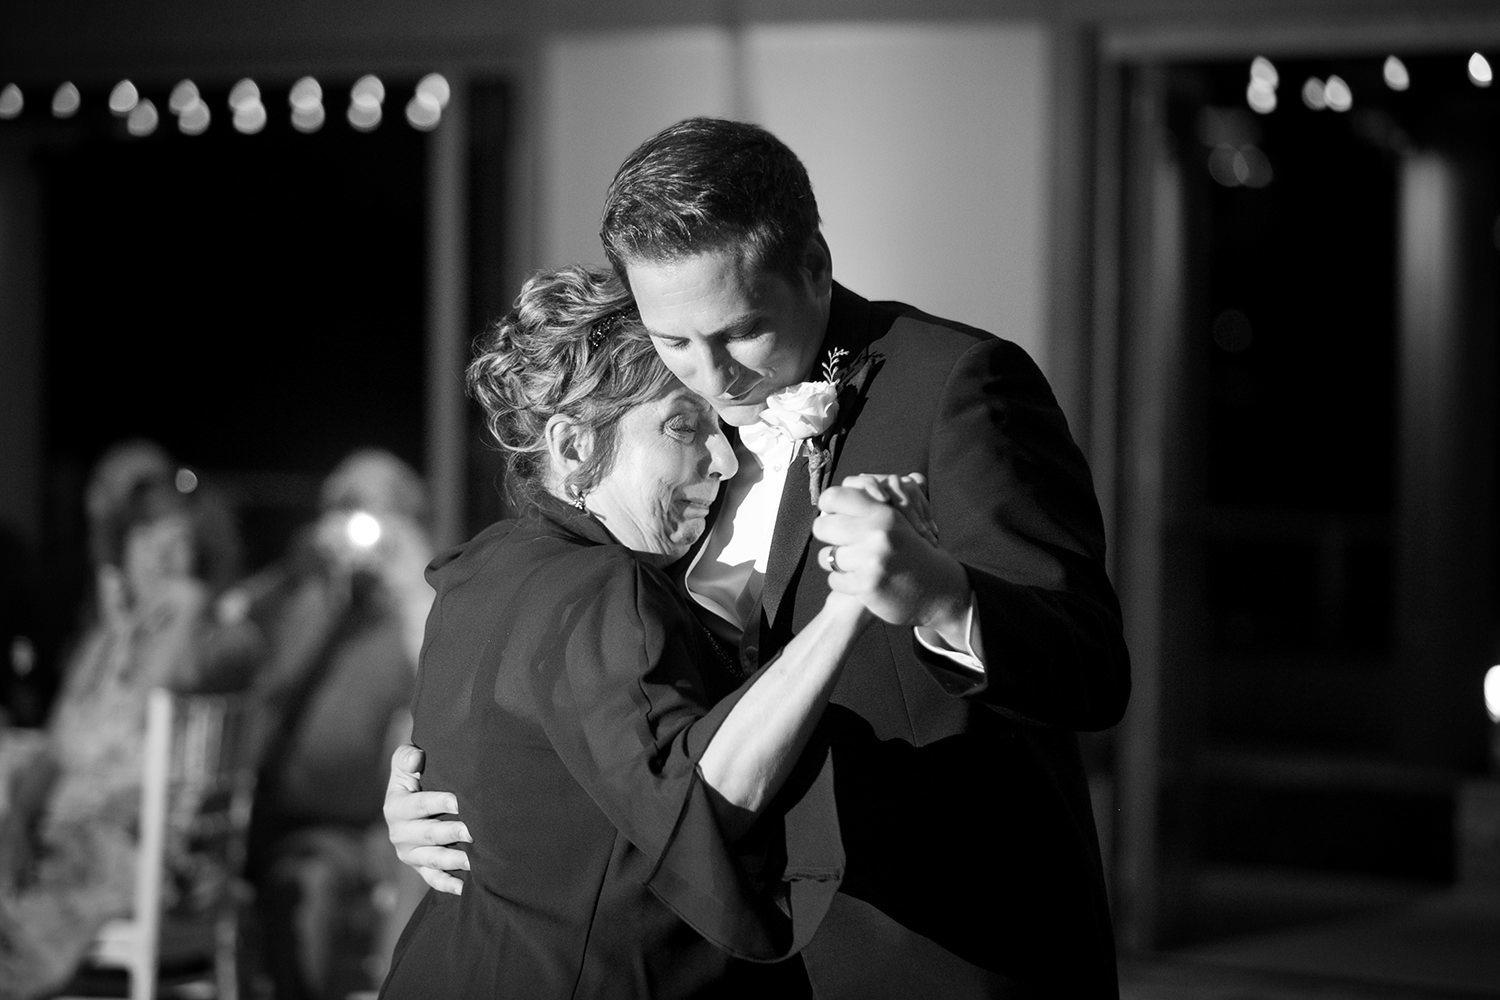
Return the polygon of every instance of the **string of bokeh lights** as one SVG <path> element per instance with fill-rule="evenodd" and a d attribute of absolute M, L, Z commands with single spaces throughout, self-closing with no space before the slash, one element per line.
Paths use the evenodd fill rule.
<path fill-rule="evenodd" d="M 111 114 L 124 120 L 127 132 L 136 137 L 150 136 L 160 129 L 162 116 L 155 102 L 141 94 L 133 82 L 122 78 L 110 91 L 107 104 Z M 438 127 L 451 96 L 451 86 L 440 73 L 430 73 L 418 80 L 404 106 L 405 121 L 414 129 L 428 132 Z M 386 115 L 387 88 L 378 75 L 366 74 L 353 82 L 344 114 L 349 125 L 357 131 L 370 132 L 379 127 Z M 304 76 L 293 83 L 288 95 L 290 125 L 301 133 L 315 133 L 325 126 L 328 116 L 323 86 L 314 76 Z M 213 111 L 193 80 L 185 79 L 174 85 L 165 103 L 181 134 L 199 135 L 207 131 L 213 121 Z M 231 87 L 227 101 L 233 127 L 242 134 L 255 135 L 264 129 L 271 118 L 259 85 L 252 78 L 243 78 Z M 70 119 L 79 113 L 84 101 L 77 85 L 65 81 L 51 93 L 50 112 L 57 119 Z M 19 118 L 27 103 L 21 87 L 12 82 L 0 90 L 0 119 Z"/>
<path fill-rule="evenodd" d="M 1335 73 L 1324 78 L 1309 76 L 1301 88 L 1301 101 L 1308 109 L 1316 111 L 1329 110 L 1338 113 L 1347 112 L 1353 107 L 1354 95 L 1348 83 Z M 1278 108 L 1279 73 L 1270 59 L 1258 55 L 1251 63 L 1246 92 L 1247 105 L 1259 114 L 1270 114 Z M 1405 64 L 1398 56 L 1388 55 L 1382 66 L 1382 77 L 1388 89 L 1399 92 L 1408 90 L 1412 84 L 1411 76 Z M 1476 87 L 1487 88 L 1493 83 L 1493 71 L 1489 60 L 1477 50 L 1468 57 L 1466 68 L 1469 81 Z"/>
<path fill-rule="evenodd" d="M 1263 188 L 1273 180 L 1274 171 L 1264 152 L 1244 134 L 1234 142 L 1217 138 L 1209 142 L 1208 171 L 1215 181 L 1225 187 Z M 1325 76 L 1308 76 L 1302 83 L 1299 94 L 1301 105 L 1312 112 L 1328 111 L 1337 114 L 1348 112 L 1355 106 L 1355 95 L 1349 83 L 1336 73 Z M 1257 55 L 1250 63 L 1245 98 L 1248 108 L 1259 115 L 1269 115 L 1278 110 L 1281 75 L 1271 59 Z M 1414 85 L 1407 65 L 1396 55 L 1388 55 L 1382 63 L 1381 78 L 1390 92 L 1406 92 Z M 1481 52 L 1470 53 L 1465 64 L 1468 80 L 1475 88 L 1489 88 L 1493 82 L 1493 71 L 1489 61 Z"/>

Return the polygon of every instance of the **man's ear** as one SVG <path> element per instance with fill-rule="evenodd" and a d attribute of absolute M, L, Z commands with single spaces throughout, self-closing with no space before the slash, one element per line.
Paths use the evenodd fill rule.
<path fill-rule="evenodd" d="M 561 481 L 585 463 L 591 455 L 593 444 L 592 436 L 586 428 L 571 418 L 560 414 L 554 414 L 548 421 L 543 433 L 552 471 L 557 480 Z"/>
<path fill-rule="evenodd" d="M 802 265 L 811 289 L 819 298 L 831 293 L 832 275 L 831 252 L 823 235 L 820 230 L 809 239 L 803 252 Z"/>

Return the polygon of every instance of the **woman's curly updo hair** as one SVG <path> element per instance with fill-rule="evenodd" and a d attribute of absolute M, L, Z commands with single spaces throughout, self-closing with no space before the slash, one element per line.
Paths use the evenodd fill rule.
<path fill-rule="evenodd" d="M 547 491 L 549 467 L 545 429 L 550 418 L 558 414 L 573 420 L 591 435 L 593 446 L 587 461 L 560 482 L 566 500 L 590 491 L 613 466 L 620 418 L 635 406 L 657 398 L 675 382 L 642 329 L 630 295 L 618 278 L 607 270 L 574 264 L 559 270 L 535 273 L 524 285 L 511 311 L 479 335 L 465 376 L 469 394 L 482 406 L 488 431 L 505 454 L 507 486 L 513 500 L 534 502 L 538 492 Z"/>

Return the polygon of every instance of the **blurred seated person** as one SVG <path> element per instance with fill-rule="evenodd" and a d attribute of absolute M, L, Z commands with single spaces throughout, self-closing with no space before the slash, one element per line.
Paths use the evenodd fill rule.
<path fill-rule="evenodd" d="M 248 687 L 262 651 L 254 627 L 216 618 L 214 580 L 232 575 L 238 547 L 224 510 L 207 491 L 181 493 L 172 463 L 140 462 L 142 445 L 131 443 L 105 453 L 89 483 L 90 538 L 97 588 L 88 622 L 71 652 L 61 690 L 43 730 L 0 730 L 0 997 L 43 996 L 63 985 L 73 974 L 97 931 L 110 919 L 130 914 L 133 898 L 147 693 L 156 686 L 181 691 L 226 691 Z"/>
<path fill-rule="evenodd" d="M 415 906 L 420 881 L 393 862 L 386 847 L 382 814 L 387 760 L 410 731 L 409 708 L 418 650 L 432 594 L 423 572 L 432 555 L 425 486 L 415 471 L 394 455 L 381 449 L 361 449 L 349 455 L 327 476 L 320 494 L 320 516 L 295 537 L 286 556 L 229 595 L 263 631 L 273 649 L 262 685 L 274 718 L 252 825 L 250 870 L 262 916 L 264 958 L 279 1000 L 343 996 L 376 983 L 384 970 L 365 964 L 387 951 L 385 923 L 404 922 L 406 913 L 383 912 L 371 895 L 379 892 L 388 911 Z"/>
<path fill-rule="evenodd" d="M 21 531 L 11 524 L 0 520 L 0 726 L 39 726 L 45 710 L 35 671 L 39 620 L 37 593 L 39 573 L 36 558 Z"/>

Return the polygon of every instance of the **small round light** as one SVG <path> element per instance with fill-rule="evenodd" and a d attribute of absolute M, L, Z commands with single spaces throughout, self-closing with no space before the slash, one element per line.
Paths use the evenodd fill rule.
<path fill-rule="evenodd" d="M 127 131 L 132 135 L 139 137 L 149 136 L 155 132 L 159 124 L 160 118 L 159 112 L 153 102 L 148 99 L 140 101 L 132 108 L 127 117 Z"/>
<path fill-rule="evenodd" d="M 1392 91 L 1406 91 L 1410 85 L 1410 79 L 1409 72 L 1403 61 L 1394 55 L 1390 55 L 1385 59 L 1382 69 L 1382 75 L 1385 82 Z"/>
<path fill-rule="evenodd" d="M 1309 78 L 1304 84 L 1302 90 L 1302 98 L 1305 106 L 1313 110 L 1323 110 L 1326 106 L 1325 88 L 1323 82 L 1316 78 Z"/>
<path fill-rule="evenodd" d="M 385 99 L 385 87 L 378 77 L 374 75 L 367 75 L 358 79 L 351 89 L 351 101 L 363 107 L 379 107 Z"/>
<path fill-rule="evenodd" d="M 169 97 L 168 106 L 173 113 L 180 115 L 187 108 L 196 103 L 201 103 L 201 96 L 198 88 L 193 81 L 184 79 L 173 88 Z"/>
<path fill-rule="evenodd" d="M 77 86 L 70 82 L 65 82 L 58 87 L 53 96 L 51 106 L 53 115 L 58 118 L 68 118 L 77 113 L 81 105 L 81 96 Z"/>
<path fill-rule="evenodd" d="M 110 111 L 117 116 L 123 117 L 129 115 L 139 101 L 139 94 L 137 89 L 131 81 L 127 79 L 117 83 L 110 93 L 108 104 Z"/>
<path fill-rule="evenodd" d="M 1483 683 L 1483 696 L 1487 712 L 1492 722 L 1500 723 L 1500 664 L 1489 668 L 1486 672 Z"/>
<path fill-rule="evenodd" d="M 1261 149 L 1251 144 L 1240 148 L 1245 172 L 1242 182 L 1245 186 L 1254 189 L 1264 188 L 1273 180 L 1274 172 L 1269 159 Z"/>
<path fill-rule="evenodd" d="M 297 81 L 291 89 L 288 100 L 292 108 L 299 111 L 309 112 L 322 105 L 323 91 L 321 86 L 316 79 L 310 76 L 305 76 Z"/>
<path fill-rule="evenodd" d="M 350 515 L 346 528 L 346 533 L 349 543 L 358 548 L 369 548 L 375 545 L 380 539 L 382 532 L 381 524 L 375 516 L 365 511 L 357 511 Z"/>
<path fill-rule="evenodd" d="M 300 108 L 294 108 L 291 114 L 291 123 L 296 130 L 303 133 L 310 133 L 318 131 L 326 121 L 326 111 L 320 102 L 305 110 Z"/>
<path fill-rule="evenodd" d="M 231 109 L 238 112 L 247 107 L 260 103 L 261 99 L 259 87 L 252 79 L 244 78 L 237 82 L 231 89 L 228 99 L 228 104 Z"/>
<path fill-rule="evenodd" d="M 35 645 L 29 636 L 19 635 L 13 638 L 10 651 L 10 664 L 12 672 L 15 676 L 24 678 L 31 674 L 35 667 L 37 658 Z"/>
<path fill-rule="evenodd" d="M 10 119 L 18 116 L 24 108 L 24 100 L 22 92 L 16 84 L 12 83 L 7 85 L 0 93 L 0 118 Z"/>
<path fill-rule="evenodd" d="M 1478 87 L 1489 87 L 1494 79 L 1490 63 L 1481 53 L 1475 52 L 1470 56 L 1467 67 L 1470 80 Z"/>
<path fill-rule="evenodd" d="M 1226 143 L 1216 146 L 1210 153 L 1208 159 L 1208 167 L 1211 177 L 1219 184 L 1226 187 L 1238 187 L 1241 182 L 1236 166 L 1236 160 L 1240 154 L 1232 145 Z"/>
<path fill-rule="evenodd" d="M 436 128 L 440 121 L 442 112 L 434 98 L 420 94 L 416 94 L 408 101 L 405 111 L 407 121 L 413 128 L 423 131 L 430 131 Z"/>
<path fill-rule="evenodd" d="M 435 100 L 440 110 L 446 108 L 451 96 L 451 88 L 449 83 L 443 75 L 438 73 L 430 73 L 422 78 L 415 88 L 418 95 L 429 97 Z"/>
<path fill-rule="evenodd" d="M 1263 57 L 1257 56 L 1251 63 L 1250 74 L 1252 81 L 1259 83 L 1274 90 L 1279 85 L 1279 74 L 1270 60 Z"/>
<path fill-rule="evenodd" d="M 210 108 L 205 102 L 199 100 L 185 106 L 178 116 L 178 130 L 187 135 L 200 135 L 208 128 L 211 118 Z"/>
<path fill-rule="evenodd" d="M 1352 107 L 1352 93 L 1347 83 L 1340 77 L 1336 75 L 1329 75 L 1324 87 L 1324 97 L 1327 107 L 1334 112 L 1346 112 Z"/>
<path fill-rule="evenodd" d="M 377 104 L 373 105 L 365 104 L 356 101 L 350 103 L 347 113 L 347 120 L 356 130 L 368 132 L 377 128 L 380 123 L 382 116 L 381 107 Z"/>
<path fill-rule="evenodd" d="M 1252 80 L 1247 86 L 1246 97 L 1247 103 L 1251 109 L 1260 114 L 1268 114 L 1275 110 L 1277 105 L 1277 96 L 1274 88 L 1258 80 Z"/>
<path fill-rule="evenodd" d="M 247 104 L 234 112 L 233 123 L 236 130 L 247 135 L 259 133 L 266 126 L 268 115 L 263 104 L 257 103 Z"/>

